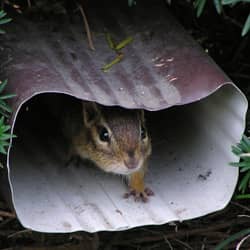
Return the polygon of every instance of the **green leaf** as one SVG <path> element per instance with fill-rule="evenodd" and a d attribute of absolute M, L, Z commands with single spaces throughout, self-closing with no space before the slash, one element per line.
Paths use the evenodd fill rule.
<path fill-rule="evenodd" d="M 131 7 L 135 5 L 136 4 L 135 0 L 128 0 L 128 6 Z"/>
<path fill-rule="evenodd" d="M 0 25 L 8 23 L 13 20 L 10 18 L 3 18 L 5 19 L 0 19 Z"/>
<path fill-rule="evenodd" d="M 104 65 L 102 68 L 103 72 L 108 72 L 114 65 L 118 63 L 122 60 L 124 55 L 123 54 L 119 54 L 118 56 L 117 54 L 117 57 L 109 63 Z"/>
<path fill-rule="evenodd" d="M 233 144 L 232 148 L 232 152 L 236 155 L 239 156 L 243 153 L 250 153 L 250 142 L 249 138 L 244 135 L 243 136 L 240 142 L 241 143 L 238 143 L 235 147 Z M 245 157 L 245 158 L 249 158 L 247 157 Z M 241 157 L 243 158 L 243 157 L 245 156 Z"/>
<path fill-rule="evenodd" d="M 0 12 L 0 25 L 5 24 L 11 21 L 13 19 L 9 18 L 3 18 L 7 15 L 6 14 L 2 9 Z M 5 31 L 2 29 L 0 29 L 0 34 L 5 34 Z"/>
<path fill-rule="evenodd" d="M 242 2 L 243 3 L 250 3 L 250 0 L 223 0 L 221 1 L 222 5 L 232 5 L 232 7 L 238 3 Z"/>
<path fill-rule="evenodd" d="M 10 116 L 8 112 L 7 114 L 7 112 L 0 109 L 0 115 L 1 115 L 8 118 Z"/>
<path fill-rule="evenodd" d="M 14 94 L 6 94 L 8 95 L 4 95 L 0 96 L 1 101 L 2 100 L 9 99 L 17 96 Z"/>
<path fill-rule="evenodd" d="M 130 36 L 128 37 L 119 43 L 115 46 L 115 50 L 118 51 L 120 50 L 133 41 L 133 37 Z"/>
<path fill-rule="evenodd" d="M 110 48 L 114 50 L 115 48 L 115 43 L 110 33 L 106 33 L 105 36 L 108 44 Z"/>
<path fill-rule="evenodd" d="M 11 94 L 7 94 L 5 95 L 0 95 L 0 114 L 6 117 L 9 117 L 9 113 L 13 112 L 12 111 L 8 104 L 4 101 L 7 99 L 9 99 L 14 97 L 17 95 Z M 7 80 L 5 80 L 0 83 L 0 94 L 2 94 L 7 84 Z"/>
<path fill-rule="evenodd" d="M 250 170 L 249 172 L 245 174 L 241 181 L 238 189 L 244 194 L 248 186 L 248 184 L 250 180 Z"/>
<path fill-rule="evenodd" d="M 1 117 L 0 120 L 0 126 L 4 124 L 4 117 Z"/>
<path fill-rule="evenodd" d="M 17 136 L 10 134 L 12 133 L 8 133 L 8 132 L 10 129 L 11 128 L 9 124 L 8 126 L 5 122 L 4 116 L 1 116 L 0 119 L 0 153 L 4 154 L 8 153 L 6 151 L 6 147 L 10 146 L 9 145 L 9 141 L 12 137 L 13 138 Z"/>
<path fill-rule="evenodd" d="M 194 3 L 194 8 L 197 8 L 199 5 L 200 0 L 195 0 Z"/>
<path fill-rule="evenodd" d="M 239 0 L 222 0 L 222 4 L 225 5 L 235 4 L 241 1 Z"/>
<path fill-rule="evenodd" d="M 13 137 L 12 136 L 11 134 L 3 134 L 1 135 L 0 136 L 0 141 L 3 140 L 1 141 L 8 140 Z"/>
<path fill-rule="evenodd" d="M 0 109 L 4 110 L 5 111 L 10 113 L 11 112 L 12 112 L 11 108 L 5 103 L 1 102 L 1 99 L 0 102 Z"/>
<path fill-rule="evenodd" d="M 246 151 L 250 151 L 250 142 L 249 138 L 245 135 L 243 135 L 240 143 L 239 144 L 239 145 L 243 145 Z"/>
<path fill-rule="evenodd" d="M 239 170 L 241 171 L 239 172 L 243 172 L 242 173 L 250 170 L 250 164 L 247 165 L 249 166 L 243 167 Z"/>
<path fill-rule="evenodd" d="M 248 229 L 245 229 L 237 233 L 232 235 L 228 238 L 220 243 L 220 244 L 216 246 L 214 250 L 224 250 L 227 248 L 224 248 L 232 242 L 240 238 L 241 238 L 250 233 L 250 228 L 246 228 Z"/>
<path fill-rule="evenodd" d="M 250 199 L 250 194 L 242 194 L 241 195 L 237 195 L 233 198 L 240 200 L 241 199 Z"/>
<path fill-rule="evenodd" d="M 206 0 L 198 0 L 196 1 L 195 1 L 194 5 L 197 10 L 196 12 L 196 16 L 199 17 L 200 17 L 204 9 L 206 2 Z"/>
<path fill-rule="evenodd" d="M 242 139 L 247 145 L 248 143 L 249 148 L 250 146 L 250 140 L 245 134 L 244 136 L 243 134 Z"/>
<path fill-rule="evenodd" d="M 8 154 L 7 153 L 4 147 L 0 145 L 0 153 L 4 154 Z"/>
<path fill-rule="evenodd" d="M 8 125 L 3 125 L 2 130 L 4 132 L 8 131 L 11 127 Z"/>
<path fill-rule="evenodd" d="M 222 7 L 221 0 L 214 0 L 214 5 L 218 14 L 221 14 L 222 10 Z"/>
<path fill-rule="evenodd" d="M 247 18 L 243 28 L 242 31 L 241 35 L 244 36 L 249 32 L 250 26 L 250 12 Z"/>
<path fill-rule="evenodd" d="M 0 12 L 0 19 L 7 15 L 7 13 L 5 13 L 2 9 Z"/>
<path fill-rule="evenodd" d="M 249 165 L 249 163 L 244 161 L 240 162 L 234 162 L 228 163 L 232 166 L 239 167 L 245 167 Z"/>
<path fill-rule="evenodd" d="M 239 155 L 243 152 L 242 151 L 238 146 L 234 146 L 233 144 L 232 148 L 232 152 L 236 155 L 238 156 Z"/>
<path fill-rule="evenodd" d="M 7 81 L 8 80 L 5 80 L 1 82 L 0 85 L 0 93 L 3 92 L 4 88 L 6 87 Z"/>
<path fill-rule="evenodd" d="M 247 143 L 243 140 L 242 139 L 239 145 L 239 146 L 242 150 L 242 151 L 246 153 L 249 152 L 250 152 L 250 149 Z"/>
<path fill-rule="evenodd" d="M 10 144 L 10 143 L 6 141 L 2 141 L 1 144 L 3 146 L 9 146 Z"/>

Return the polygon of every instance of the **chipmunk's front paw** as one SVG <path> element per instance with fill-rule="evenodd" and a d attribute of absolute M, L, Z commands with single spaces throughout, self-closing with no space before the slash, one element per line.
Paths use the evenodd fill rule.
<path fill-rule="evenodd" d="M 138 201 L 147 202 L 149 200 L 149 196 L 153 196 L 154 194 L 154 193 L 150 188 L 146 188 L 142 191 L 136 190 L 134 189 L 130 189 L 130 191 L 124 194 L 124 198 L 129 198 L 130 196 L 134 196 L 134 199 L 137 203 Z"/>

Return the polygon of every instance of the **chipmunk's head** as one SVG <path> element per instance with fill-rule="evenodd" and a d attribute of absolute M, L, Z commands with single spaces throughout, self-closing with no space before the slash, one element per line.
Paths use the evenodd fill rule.
<path fill-rule="evenodd" d="M 84 128 L 86 131 L 86 136 L 87 142 L 86 153 L 89 159 L 106 172 L 111 172 L 124 175 L 128 175 L 140 169 L 144 164 L 151 153 L 151 142 L 145 125 L 144 112 L 143 110 L 130 110 L 118 107 L 110 107 L 102 106 L 92 102 L 83 102 L 83 110 Z"/>

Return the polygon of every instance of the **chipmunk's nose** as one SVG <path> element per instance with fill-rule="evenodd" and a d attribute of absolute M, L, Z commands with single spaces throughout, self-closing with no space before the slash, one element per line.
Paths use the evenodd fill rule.
<path fill-rule="evenodd" d="M 128 169 L 133 169 L 137 167 L 138 165 L 138 161 L 135 157 L 135 155 L 134 151 L 128 151 L 128 158 L 124 160 L 124 162 Z"/>

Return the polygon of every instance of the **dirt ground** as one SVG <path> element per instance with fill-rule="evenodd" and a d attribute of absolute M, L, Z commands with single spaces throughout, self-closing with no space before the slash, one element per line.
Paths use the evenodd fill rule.
<path fill-rule="evenodd" d="M 200 218 L 183 222 L 178 222 L 160 226 L 151 226 L 139 227 L 131 230 L 119 232 L 101 232 L 94 234 L 82 232 L 67 234 L 47 234 L 34 232 L 23 228 L 3 200 L 0 200 L 0 250 L 26 250 L 30 249 L 37 250 L 65 250 L 96 249 L 113 250 L 117 249 L 126 250 L 135 249 L 139 250 L 187 249 L 213 249 L 222 241 L 233 234 L 245 229 L 250 228 L 250 200 L 238 200 L 232 199 L 229 205 L 223 210 L 213 214 Z M 171 10 L 177 18 L 217 63 L 225 71 L 250 99 L 250 89 L 249 85 L 250 77 L 250 35 L 243 38 L 240 35 L 242 25 L 246 11 L 249 6 L 239 7 L 232 9 L 226 9 L 225 13 L 221 16 L 217 15 L 212 5 L 207 7 L 201 18 L 197 19 L 191 5 L 184 1 L 178 1 L 172 3 Z M 229 245 L 226 249 L 235 249 L 242 237 Z M 240 249 L 250 249 L 250 237 L 242 245 Z M 246 134 L 250 127 L 248 114 Z"/>
<path fill-rule="evenodd" d="M 2 201 L 0 204 L 1 211 L 0 214 L 1 218 L 0 225 L 0 249 L 3 250 L 61 250 L 95 250 L 99 249 L 110 250 L 114 250 L 118 249 L 125 250 L 130 250 L 138 249 L 142 250 L 185 249 L 214 249 L 216 245 L 231 235 L 249 227 L 250 223 L 250 210 L 248 202 L 242 202 L 232 201 L 226 208 L 219 212 L 197 219 L 186 221 L 182 223 L 178 222 L 160 226 L 150 226 L 140 227 L 126 231 L 118 232 L 101 232 L 94 234 L 82 232 L 67 234 L 47 234 L 34 232 L 23 228 L 12 213 L 7 213 L 8 209 Z M 240 240 L 236 240 L 225 249 L 235 249 Z M 246 240 L 240 249 L 250 249 L 250 241 Z"/>

